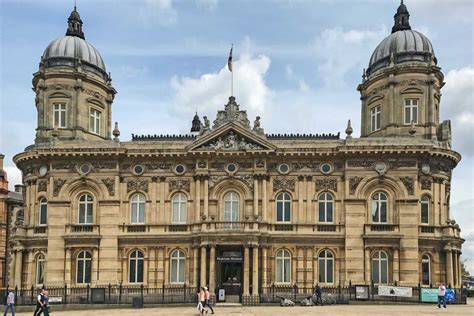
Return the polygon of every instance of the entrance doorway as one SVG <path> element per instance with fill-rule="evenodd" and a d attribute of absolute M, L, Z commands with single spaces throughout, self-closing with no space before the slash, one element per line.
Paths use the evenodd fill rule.
<path fill-rule="evenodd" d="M 219 289 L 225 289 L 225 302 L 240 302 L 241 298 L 243 277 L 243 258 L 242 249 L 240 248 L 226 248 L 218 249 L 217 262 L 217 285 Z"/>

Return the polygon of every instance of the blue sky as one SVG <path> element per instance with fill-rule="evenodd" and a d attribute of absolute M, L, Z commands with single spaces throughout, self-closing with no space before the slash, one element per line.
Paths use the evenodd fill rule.
<path fill-rule="evenodd" d="M 217 110 L 225 104 L 230 91 L 229 74 L 225 67 L 230 44 L 234 43 L 235 77 L 235 93 L 237 100 L 249 113 L 251 120 L 257 115 L 262 115 L 262 126 L 270 133 L 300 132 L 307 133 L 344 132 L 348 118 L 352 120 L 355 136 L 359 136 L 360 118 L 360 101 L 356 87 L 375 47 L 390 31 L 399 1 L 387 0 L 251 1 L 209 0 L 193 1 L 153 0 L 77 0 L 77 6 L 83 20 L 86 39 L 101 52 L 118 93 L 113 106 L 113 120 L 119 122 L 122 140 L 129 140 L 132 133 L 188 133 L 195 110 L 213 120 Z M 474 274 L 474 159 L 473 129 L 474 115 L 474 2 L 470 0 L 406 0 L 412 28 L 430 37 L 446 81 L 441 102 L 441 119 L 452 119 L 453 147 L 463 155 L 462 161 L 454 171 L 451 203 L 452 217 L 461 223 L 466 240 L 462 256 L 467 259 L 470 270 Z M 66 22 L 74 1 L 54 0 L 1 0 L 0 5 L 0 152 L 6 154 L 6 166 L 12 185 L 21 180 L 10 158 L 33 142 L 36 117 L 31 81 L 43 51 L 50 42 L 66 32 Z"/>

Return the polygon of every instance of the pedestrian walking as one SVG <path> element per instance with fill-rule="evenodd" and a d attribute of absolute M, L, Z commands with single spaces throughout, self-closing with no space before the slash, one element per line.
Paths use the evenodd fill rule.
<path fill-rule="evenodd" d="M 199 312 L 199 314 L 202 314 L 202 310 L 203 308 L 202 304 L 200 300 L 200 288 L 197 288 L 196 294 L 197 298 L 197 309 Z"/>
<path fill-rule="evenodd" d="M 210 296 L 211 296 L 209 291 L 208 287 L 205 287 L 205 303 L 204 307 L 208 306 L 211 311 L 211 314 L 214 314 L 214 311 L 211 305 Z"/>
<path fill-rule="evenodd" d="M 6 316 L 9 308 L 13 316 L 15 316 L 14 306 L 15 302 L 15 295 L 13 291 L 10 290 L 6 292 L 9 294 L 7 294 L 6 303 L 4 310 L 4 314 L 2 315 Z"/>
<path fill-rule="evenodd" d="M 199 294 L 199 301 L 200 301 L 202 306 L 201 313 L 201 314 L 208 313 L 208 311 L 205 307 L 205 288 L 203 287 L 201 287 Z"/>
<path fill-rule="evenodd" d="M 446 292 L 446 288 L 444 284 L 445 283 L 441 283 L 438 288 L 438 308 L 441 308 L 441 302 L 443 302 L 443 308 L 446 309 L 446 297 L 445 299 Z"/>
<path fill-rule="evenodd" d="M 49 294 L 47 290 L 44 290 L 42 296 L 42 311 L 44 316 L 49 316 L 50 311 L 49 302 Z"/>
<path fill-rule="evenodd" d="M 40 288 L 38 291 L 37 299 L 36 304 L 36 308 L 33 316 L 38 316 L 42 314 L 42 297 L 44 289 L 45 288 Z"/>
<path fill-rule="evenodd" d="M 322 295 L 322 290 L 318 283 L 315 288 L 315 292 L 316 300 L 315 305 L 319 304 L 317 303 L 319 302 L 321 306 L 323 306 Z"/>

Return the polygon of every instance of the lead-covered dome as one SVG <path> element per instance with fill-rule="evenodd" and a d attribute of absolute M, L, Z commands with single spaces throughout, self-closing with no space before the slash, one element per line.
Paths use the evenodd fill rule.
<path fill-rule="evenodd" d="M 80 61 L 81 65 L 85 70 L 89 70 L 100 74 L 101 75 L 106 75 L 106 68 L 102 57 L 96 48 L 86 41 L 82 28 L 82 21 L 75 6 L 68 19 L 68 28 L 65 36 L 59 37 L 50 43 L 45 50 L 42 56 L 42 62 L 45 67 L 64 66 L 74 67 L 78 66 L 78 61 Z"/>
<path fill-rule="evenodd" d="M 397 64 L 416 61 L 423 62 L 428 62 L 432 60 L 436 63 L 436 59 L 432 45 L 430 41 L 426 36 L 419 32 L 411 29 L 409 22 L 409 13 L 402 1 L 394 17 L 395 22 L 391 34 L 384 39 L 375 49 L 370 59 L 367 71 L 367 75 L 390 65 L 390 63 Z"/>

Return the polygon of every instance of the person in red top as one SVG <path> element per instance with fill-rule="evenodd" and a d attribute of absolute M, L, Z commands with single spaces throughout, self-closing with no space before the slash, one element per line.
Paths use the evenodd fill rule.
<path fill-rule="evenodd" d="M 214 314 L 214 311 L 211 305 L 210 298 L 210 293 L 207 287 L 204 288 L 205 292 L 205 300 L 204 307 L 209 307 L 209 310 L 210 308 L 212 314 Z"/>

